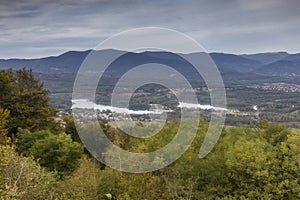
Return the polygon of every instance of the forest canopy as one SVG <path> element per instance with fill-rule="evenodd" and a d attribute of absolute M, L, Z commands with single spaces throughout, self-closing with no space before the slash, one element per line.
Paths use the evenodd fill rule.
<path fill-rule="evenodd" d="M 124 173 L 105 166 L 96 160 L 84 149 L 84 145 L 80 142 L 72 116 L 65 116 L 58 119 L 55 108 L 51 106 L 47 92 L 43 87 L 43 83 L 35 79 L 31 71 L 23 69 L 16 71 L 0 71 L 0 199 L 100 199 L 117 199 L 121 200 L 138 199 L 300 199 L 300 131 L 295 129 L 287 129 L 284 124 L 270 123 L 263 120 L 255 127 L 239 126 L 225 127 L 218 143 L 210 154 L 201 160 L 197 157 L 209 124 L 202 119 L 195 139 L 187 151 L 174 163 L 162 169 L 153 172 L 138 174 Z M 100 124 L 105 133 L 114 144 L 133 152 L 149 152 L 168 143 L 178 128 L 179 122 L 174 121 L 166 124 L 154 138 L 144 140 L 130 137 L 109 124 Z M 92 123 L 84 126 L 99 126 L 99 123 Z"/>

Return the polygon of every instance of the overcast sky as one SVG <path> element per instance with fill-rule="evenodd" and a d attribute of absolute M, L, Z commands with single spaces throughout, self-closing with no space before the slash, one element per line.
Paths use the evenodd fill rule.
<path fill-rule="evenodd" d="M 91 49 L 109 36 L 128 29 L 149 26 L 155 26 L 174 29 L 190 36 L 196 40 L 209 52 L 223 52 L 240 54 L 245 53 L 266 52 L 287 51 L 291 53 L 300 52 L 300 0 L 200 0 L 196 1 L 162 0 L 158 1 L 142 0 L 138 1 L 122 0 L 102 0 L 98 1 L 92 0 L 79 1 L 73 0 L 55 1 L 32 0 L 28 1 L 0 0 L 0 53 L 0 58 L 28 58 L 58 55 L 66 51 Z"/>

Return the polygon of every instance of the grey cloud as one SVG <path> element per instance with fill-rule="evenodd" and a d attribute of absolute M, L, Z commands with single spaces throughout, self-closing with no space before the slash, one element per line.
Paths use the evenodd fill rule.
<path fill-rule="evenodd" d="M 218 51 L 240 53 L 249 53 L 259 51 L 271 51 L 288 50 L 292 52 L 298 51 L 297 46 L 300 42 L 299 36 L 300 28 L 300 4 L 298 0 L 251 0 L 229 0 L 215 1 L 203 0 L 199 1 L 193 0 L 184 1 L 174 0 L 150 1 L 136 0 L 132 1 L 126 0 L 117 1 L 103 0 L 99 1 L 95 0 L 80 1 L 68 0 L 62 1 L 54 0 L 50 2 L 33 0 L 29 1 L 0 1 L 0 52 L 4 52 L 0 57 L 37 57 L 55 52 L 55 46 L 59 54 L 62 49 L 66 50 L 91 49 L 105 38 L 111 35 L 127 29 L 148 26 L 159 26 L 174 29 L 186 33 L 200 42 L 210 51 Z"/>

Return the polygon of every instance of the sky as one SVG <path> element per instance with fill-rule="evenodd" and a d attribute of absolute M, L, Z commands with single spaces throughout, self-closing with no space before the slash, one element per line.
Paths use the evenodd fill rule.
<path fill-rule="evenodd" d="M 107 38 L 122 31 L 134 28 L 149 27 L 160 27 L 173 29 L 184 33 L 193 38 L 209 52 L 221 52 L 237 54 L 286 51 L 290 53 L 300 53 L 300 0 L 184 0 L 162 0 L 158 1 L 142 0 L 64 0 L 60 1 L 56 0 L 25 0 L 21 1 L 9 0 L 0 0 L 0 58 L 35 58 L 58 55 L 71 50 L 83 50 L 92 49 Z"/>

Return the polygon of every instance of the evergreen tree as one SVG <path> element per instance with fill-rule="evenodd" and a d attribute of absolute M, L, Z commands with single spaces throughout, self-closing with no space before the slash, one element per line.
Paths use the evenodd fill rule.
<path fill-rule="evenodd" d="M 0 105 L 1 107 L 10 111 L 10 119 L 8 122 L 8 135 L 11 136 L 16 133 L 19 127 L 28 129 L 32 131 L 46 129 L 50 129 L 57 132 L 60 127 L 54 118 L 57 111 L 50 105 L 50 101 L 48 96 L 48 92 L 43 88 L 43 83 L 35 79 L 31 70 L 22 69 L 15 72 L 11 70 L 4 70 L 0 71 Z"/>

